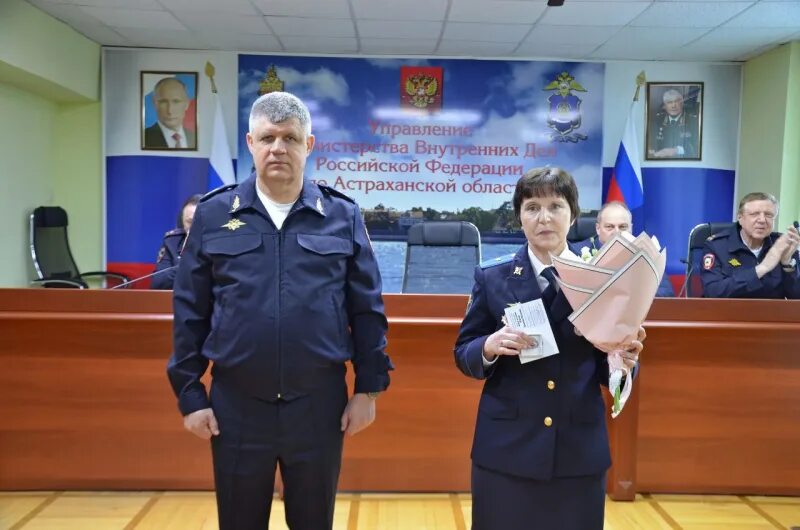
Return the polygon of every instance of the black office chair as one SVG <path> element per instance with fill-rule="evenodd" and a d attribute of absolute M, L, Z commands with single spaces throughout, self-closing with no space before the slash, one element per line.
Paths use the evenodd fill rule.
<path fill-rule="evenodd" d="M 473 274 L 475 266 L 480 262 L 480 235 L 476 226 L 471 223 L 462 221 L 429 221 L 411 226 L 408 233 L 405 267 L 402 290 L 403 293 L 465 294 L 471 292 L 473 284 Z"/>
<path fill-rule="evenodd" d="M 67 213 L 60 207 L 48 207 L 42 206 L 35 209 L 30 216 L 30 247 L 33 263 L 38 279 L 34 280 L 32 284 L 47 287 L 70 288 L 89 288 L 86 280 L 91 278 L 105 280 L 106 286 L 110 287 L 128 281 L 128 277 L 121 274 L 105 271 L 97 271 L 81 273 L 78 269 L 70 249 L 67 232 L 68 220 Z"/>
<path fill-rule="evenodd" d="M 595 226 L 597 220 L 598 210 L 591 210 L 587 211 L 582 211 L 567 233 L 567 240 L 571 243 L 576 243 L 587 239 L 596 235 L 596 230 Z"/>
<path fill-rule="evenodd" d="M 736 223 L 726 222 L 719 222 L 715 223 L 703 223 L 697 225 L 690 231 L 686 259 L 683 260 L 686 266 L 684 289 L 687 297 L 703 297 L 703 288 L 701 280 L 702 262 L 703 256 L 704 244 L 707 239 L 711 235 L 732 227 Z"/>

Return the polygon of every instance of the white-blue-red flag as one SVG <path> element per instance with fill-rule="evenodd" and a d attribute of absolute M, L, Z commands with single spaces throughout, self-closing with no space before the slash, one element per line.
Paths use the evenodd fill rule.
<path fill-rule="evenodd" d="M 208 179 L 208 190 L 212 190 L 224 185 L 235 183 L 235 177 L 231 155 L 227 137 L 222 109 L 218 94 L 214 94 L 216 110 L 215 110 L 212 134 L 212 142 L 209 160 Z"/>
<path fill-rule="evenodd" d="M 611 176 L 606 201 L 615 201 L 624 202 L 631 210 L 643 205 L 643 190 L 642 177 L 639 156 L 639 144 L 634 111 L 634 103 L 632 103 L 627 118 L 625 128 Z"/>

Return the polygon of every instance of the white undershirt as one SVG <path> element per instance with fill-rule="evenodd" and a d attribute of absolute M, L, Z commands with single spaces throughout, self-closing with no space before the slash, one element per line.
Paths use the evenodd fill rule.
<path fill-rule="evenodd" d="M 272 200 L 265 194 L 261 191 L 257 184 L 255 186 L 258 198 L 260 199 L 270 217 L 278 230 L 280 230 L 295 201 L 288 203 L 278 203 Z"/>
<path fill-rule="evenodd" d="M 540 289 L 543 292 L 548 287 L 549 283 L 546 277 L 542 276 L 541 273 L 544 269 L 550 266 L 544 264 L 539 260 L 528 246 L 528 255 L 532 266 L 536 275 L 536 279 Z M 558 257 L 570 260 L 581 261 L 581 259 L 569 249 L 569 245 L 565 245 L 564 249 Z"/>
<path fill-rule="evenodd" d="M 763 247 L 763 239 L 762 241 L 762 245 L 757 248 L 753 248 L 748 245 L 745 241 L 744 234 L 743 230 L 740 230 L 740 237 L 745 246 L 753 253 L 757 259 Z"/>

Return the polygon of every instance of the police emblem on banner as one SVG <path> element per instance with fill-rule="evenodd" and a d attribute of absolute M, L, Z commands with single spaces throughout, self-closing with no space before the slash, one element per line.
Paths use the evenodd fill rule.
<path fill-rule="evenodd" d="M 402 66 L 400 70 L 400 92 L 401 108 L 413 108 L 425 110 L 440 110 L 442 106 L 443 82 L 443 67 Z"/>
<path fill-rule="evenodd" d="M 587 136 L 574 131 L 581 127 L 581 112 L 580 107 L 582 100 L 572 92 L 586 92 L 588 91 L 567 72 L 562 72 L 559 76 L 543 88 L 544 91 L 555 91 L 548 98 L 549 108 L 547 122 L 548 126 L 554 131 L 551 135 L 551 141 L 560 142 L 571 142 L 576 143 L 582 140 L 586 140 Z"/>

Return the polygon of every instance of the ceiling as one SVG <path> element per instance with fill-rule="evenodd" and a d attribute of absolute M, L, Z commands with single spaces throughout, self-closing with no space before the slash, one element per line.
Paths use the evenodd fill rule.
<path fill-rule="evenodd" d="M 610 60 L 743 61 L 785 42 L 800 39 L 800 0 L 736 0 L 714 1 L 684 0 L 566 0 L 562 7 L 546 7 L 546 0 L 27 0 L 98 43 L 109 46 L 226 50 L 248 52 L 366 55 Z"/>

